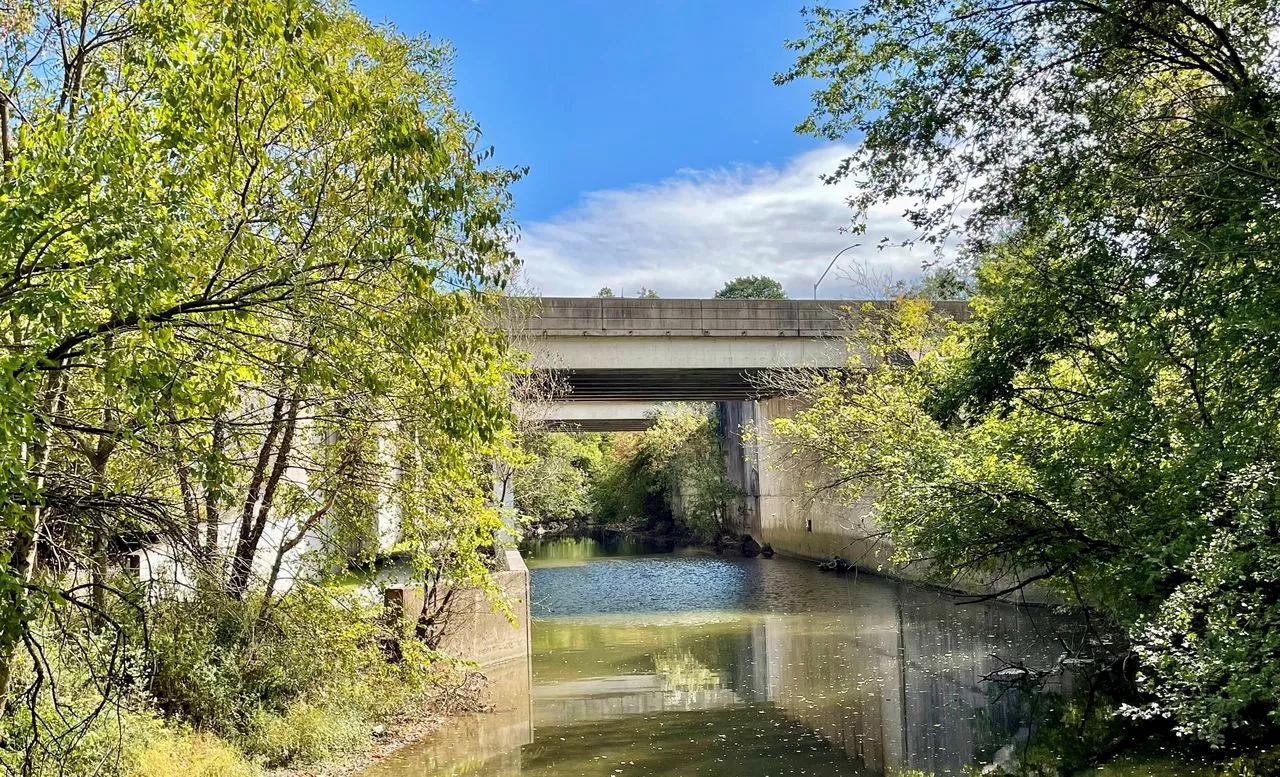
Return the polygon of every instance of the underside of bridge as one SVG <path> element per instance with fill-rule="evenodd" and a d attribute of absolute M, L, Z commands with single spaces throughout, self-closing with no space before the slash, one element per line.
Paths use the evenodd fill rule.
<path fill-rule="evenodd" d="M 752 399 L 768 393 L 765 383 L 769 370 L 755 368 L 727 370 L 723 369 L 577 369 L 557 371 L 566 390 L 565 400 L 589 404 L 605 401 L 706 401 Z"/>
<path fill-rule="evenodd" d="M 828 369 L 845 364 L 848 354 L 840 335 L 844 328 L 839 302 L 740 300 L 660 300 L 544 298 L 519 327 L 533 355 L 534 368 L 557 374 L 566 391 L 561 400 L 600 408 L 610 402 L 707 401 L 756 399 L 770 394 L 764 377 L 775 370 L 808 367 Z"/>
<path fill-rule="evenodd" d="M 534 419 L 540 421 L 549 431 L 584 432 L 619 432 L 642 431 L 652 426 L 663 403 L 644 401 L 562 401 L 532 409 Z"/>

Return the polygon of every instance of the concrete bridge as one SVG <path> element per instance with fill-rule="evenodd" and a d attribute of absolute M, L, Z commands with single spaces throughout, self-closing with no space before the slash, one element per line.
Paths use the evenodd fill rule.
<path fill-rule="evenodd" d="M 778 395 L 760 378 L 776 370 L 846 368 L 850 354 L 843 334 L 854 326 L 865 305 L 881 306 L 888 303 L 844 300 L 726 300 L 583 298 L 513 300 L 511 331 L 532 354 L 533 368 L 559 375 L 568 392 L 537 412 L 552 430 L 629 431 L 647 428 L 661 403 L 677 401 L 715 402 L 724 444 L 726 473 L 741 495 L 726 506 L 726 523 L 783 553 L 814 559 L 840 554 L 872 569 L 886 563 L 892 548 L 877 538 L 883 534 L 868 514 L 868 505 L 849 507 L 814 493 L 805 483 L 818 479 L 769 442 L 770 421 L 792 415 L 800 408 L 796 400 Z M 943 311 L 960 320 L 968 317 L 967 303 L 938 303 Z M 743 429 L 750 425 L 757 433 L 744 440 Z"/>
<path fill-rule="evenodd" d="M 564 297 L 518 300 L 512 305 L 513 330 L 533 356 L 533 368 L 558 374 L 565 392 L 558 402 L 537 411 L 553 430 L 626 431 L 645 429 L 660 403 L 678 401 L 739 401 L 764 399 L 776 393 L 760 379 L 772 371 L 804 368 L 833 369 L 845 367 L 849 354 L 844 337 L 867 305 L 884 306 L 884 301 L 831 300 L 640 299 Z M 957 318 L 967 314 L 965 303 L 939 303 Z"/>
<path fill-rule="evenodd" d="M 768 394 L 759 379 L 769 371 L 804 367 L 829 369 L 844 366 L 848 356 L 842 336 L 851 313 L 863 303 L 842 301 L 642 299 L 598 298 L 545 298 L 535 302 L 529 312 L 517 318 L 517 327 L 533 357 L 533 367 L 557 374 L 566 392 L 559 402 L 539 411 L 552 428 L 594 431 L 622 431 L 646 428 L 659 403 L 674 401 L 743 401 Z"/>

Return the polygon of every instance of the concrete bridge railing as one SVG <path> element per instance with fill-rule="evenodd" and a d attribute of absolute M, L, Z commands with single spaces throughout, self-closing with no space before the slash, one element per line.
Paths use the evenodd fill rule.
<path fill-rule="evenodd" d="M 843 328 L 841 309 L 849 306 L 855 310 L 863 303 L 843 301 L 692 299 L 550 298 L 535 301 L 524 331 L 533 336 L 566 337 L 606 336 L 729 337 L 831 337 L 839 335 Z"/>

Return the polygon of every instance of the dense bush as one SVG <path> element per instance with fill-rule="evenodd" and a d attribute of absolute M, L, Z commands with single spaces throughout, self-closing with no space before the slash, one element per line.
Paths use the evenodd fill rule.
<path fill-rule="evenodd" d="M 175 717 L 242 743 L 246 751 L 278 766 L 296 759 L 308 762 L 350 749 L 367 739 L 372 724 L 411 711 L 430 697 L 437 685 L 454 674 L 450 663 L 411 640 L 401 640 L 396 662 L 388 661 L 382 648 L 387 640 L 404 637 L 385 626 L 379 610 L 353 593 L 339 594 L 318 586 L 300 585 L 262 611 L 260 600 L 236 601 L 212 591 L 187 601 L 168 600 L 156 613 L 151 635 L 154 670 L 149 689 L 158 706 Z"/>
<path fill-rule="evenodd" d="M 336 677 L 382 673 L 378 631 L 372 614 L 349 596 L 336 599 L 317 587 L 299 586 L 260 614 L 260 599 L 234 600 L 217 591 L 204 591 L 187 600 L 164 597 L 155 609 L 150 633 L 155 670 L 148 689 L 162 709 L 196 725 L 229 734 L 244 730 L 250 720 L 263 712 L 279 712 L 301 699 L 322 694 Z"/>
<path fill-rule="evenodd" d="M 154 720 L 148 722 L 137 720 L 123 759 L 124 771 L 134 777 L 257 777 L 261 771 L 257 765 L 247 759 L 239 749 L 211 734 L 193 732 L 178 728 L 167 727 Z"/>
<path fill-rule="evenodd" d="M 531 435 L 524 447 L 531 455 L 529 464 L 514 474 L 516 505 L 527 520 L 536 523 L 588 518 L 594 522 L 657 532 L 691 530 L 696 534 L 711 534 L 722 516 L 724 502 L 734 491 L 723 475 L 723 461 L 713 411 L 701 405 L 669 405 L 658 412 L 651 428 L 643 432 L 597 433 L 548 433 Z"/>
<path fill-rule="evenodd" d="M 683 527 L 699 535 L 711 535 L 722 519 L 726 500 L 734 494 L 734 488 L 726 479 L 714 411 L 706 407 L 677 405 L 660 412 L 651 428 L 643 432 L 616 435 L 593 489 L 599 517 L 605 522 L 629 524 L 645 530 L 672 531 Z"/>
<path fill-rule="evenodd" d="M 314 704 L 303 702 L 290 707 L 281 714 L 260 712 L 249 721 L 245 731 L 237 740 L 245 752 L 260 759 L 267 767 L 279 767 L 297 763 L 315 763 L 358 752 L 367 746 L 370 734 L 370 721 L 356 705 Z"/>
<path fill-rule="evenodd" d="M 74 639 L 45 651 L 42 685 L 31 708 L 35 715 L 5 716 L 0 737 L 0 765 L 38 775 L 139 774 L 158 777 L 257 773 L 258 767 L 296 766 L 349 756 L 369 747 L 373 726 L 459 707 L 475 701 L 475 690 L 464 668 L 387 625 L 379 609 L 358 595 L 317 585 L 299 584 L 263 610 L 261 596 L 236 601 L 219 590 L 198 590 L 185 597 L 162 595 L 128 631 L 130 686 L 111 693 L 102 686 L 104 659 L 115 643 L 113 636 L 86 628 L 74 633 Z M 389 660 L 383 647 L 387 639 L 397 639 L 396 661 Z M 18 679 L 26 682 L 36 667 L 28 661 Z"/>
<path fill-rule="evenodd" d="M 525 519 L 533 522 L 564 521 L 587 518 L 595 511 L 592 483 L 601 473 L 607 448 L 607 437 L 597 433 L 553 433 L 534 433 L 526 440 L 525 449 L 531 456 L 527 465 L 516 470 L 513 476 L 516 506 Z"/>

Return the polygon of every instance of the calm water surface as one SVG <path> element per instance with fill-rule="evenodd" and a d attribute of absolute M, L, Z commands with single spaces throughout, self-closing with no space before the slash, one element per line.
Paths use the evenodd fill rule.
<path fill-rule="evenodd" d="M 813 564 L 782 559 L 742 559 L 691 552 L 657 553 L 641 544 L 623 548 L 598 540 L 542 540 L 529 548 L 534 610 L 532 667 L 520 662 L 493 669 L 495 712 L 462 719 L 426 740 L 392 755 L 367 773 L 369 777 L 623 775 L 706 775 L 710 777 L 750 777 L 756 775 L 882 775 L 908 769 L 957 774 L 965 764 L 985 762 L 1016 736 L 1023 724 L 1023 700 L 981 680 L 1012 661 L 1048 668 L 1060 653 L 1047 612 L 998 604 L 958 606 L 950 596 L 873 577 L 835 576 L 818 572 Z"/>

